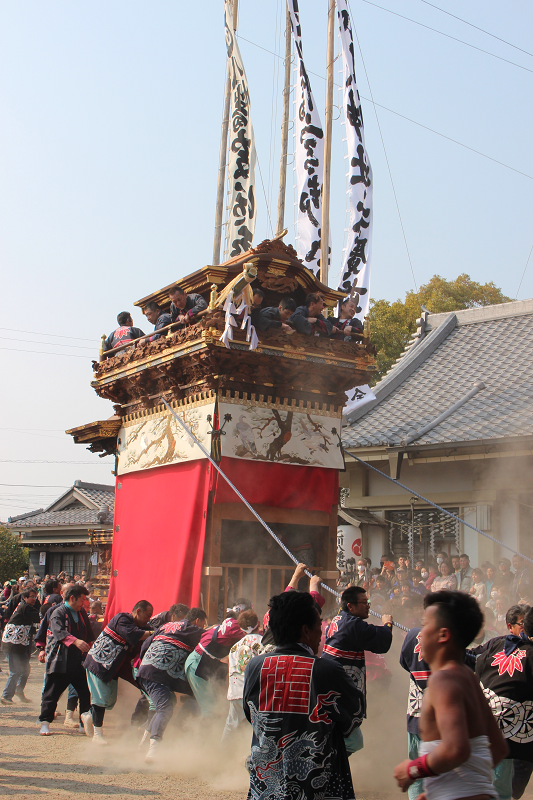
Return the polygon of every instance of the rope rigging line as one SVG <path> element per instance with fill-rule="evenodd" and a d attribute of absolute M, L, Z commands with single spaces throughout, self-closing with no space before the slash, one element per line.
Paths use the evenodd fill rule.
<path fill-rule="evenodd" d="M 369 463 L 358 457 L 348 451 L 343 449 L 344 454 L 349 456 L 358 462 L 367 467 L 419 499 L 431 506 L 439 510 L 450 517 L 468 527 L 502 547 L 510 551 L 514 554 L 533 564 L 533 559 L 525 555 L 511 547 L 503 543 L 480 529 L 457 516 L 448 510 L 443 508 L 429 500 L 415 491 L 373 466 Z"/>
<path fill-rule="evenodd" d="M 180 417 L 176 414 L 167 401 L 165 397 L 161 397 L 162 401 L 178 423 L 192 441 L 196 444 L 203 454 L 253 515 L 262 526 L 283 550 L 293 563 L 297 565 L 300 563 L 292 553 L 248 502 L 231 481 L 225 474 L 211 456 L 207 450 L 200 442 Z M 323 588 L 332 594 L 340 600 L 341 594 L 327 585 L 326 583 L 322 583 Z M 393 622 L 393 625 L 405 631 L 410 630 L 401 624 Z M 314 577 L 306 568 L 305 573 L 309 578 Z M 381 617 L 378 613 L 370 610 L 370 613 L 376 616 Z"/>

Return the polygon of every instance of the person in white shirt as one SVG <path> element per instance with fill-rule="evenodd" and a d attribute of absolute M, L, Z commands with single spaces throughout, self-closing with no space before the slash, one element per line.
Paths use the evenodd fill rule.
<path fill-rule="evenodd" d="M 229 711 L 222 737 L 223 741 L 233 734 L 245 719 L 243 706 L 244 674 L 246 666 L 253 657 L 262 653 L 267 649 L 261 645 L 262 635 L 259 631 L 259 621 L 256 613 L 252 610 L 243 611 L 240 620 L 241 626 L 246 626 L 246 635 L 232 646 L 228 656 L 229 680 L 227 697 L 229 702 Z"/>

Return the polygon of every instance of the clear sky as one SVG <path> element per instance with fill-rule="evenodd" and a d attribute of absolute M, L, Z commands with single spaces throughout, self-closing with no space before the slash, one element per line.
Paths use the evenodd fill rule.
<path fill-rule="evenodd" d="M 47 505 L 76 479 L 112 484 L 112 459 L 96 457 L 61 433 L 67 428 L 112 415 L 112 404 L 96 397 L 89 384 L 101 334 L 114 328 L 117 312 L 133 308 L 132 302 L 211 261 L 225 62 L 223 0 L 197 2 L 118 0 L 79 2 L 0 1 L 0 254 L 3 299 L 0 332 L 2 395 L 0 466 L 0 519 Z M 394 300 L 437 273 L 450 279 L 465 271 L 477 281 L 492 281 L 515 298 L 533 241 L 533 156 L 531 147 L 533 68 L 533 5 L 525 0 L 503 3 L 492 0 L 435 0 L 444 13 L 422 0 L 378 0 L 384 10 L 364 0 L 351 0 L 352 24 L 357 31 L 368 76 L 356 43 L 356 65 L 365 118 L 366 142 L 374 173 L 374 223 L 371 297 Z M 283 55 L 284 0 L 240 0 L 238 34 L 249 81 L 257 148 L 265 191 L 257 171 L 258 218 L 255 242 L 270 236 L 269 214 L 275 221 L 281 114 L 282 61 L 270 52 Z M 300 0 L 304 53 L 317 103 L 324 109 L 327 0 Z M 347 212 L 341 122 L 334 122 L 332 206 L 332 286 L 340 270 Z M 376 116 L 370 100 L 372 91 L 377 111 L 412 263 L 411 271 Z M 288 170 L 287 242 L 294 241 L 292 169 Z M 517 297 L 533 297 L 533 256 Z M 419 126 L 428 127 L 508 166 L 501 165 Z M 134 323 L 148 331 L 146 320 L 135 310 Z"/>

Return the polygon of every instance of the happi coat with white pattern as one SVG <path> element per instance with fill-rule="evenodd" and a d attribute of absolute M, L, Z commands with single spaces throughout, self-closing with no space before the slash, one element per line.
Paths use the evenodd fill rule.
<path fill-rule="evenodd" d="M 476 661 L 476 671 L 487 699 L 510 749 L 509 758 L 533 762 L 533 642 L 526 638 L 509 635 L 494 638 L 487 643 Z"/>
<path fill-rule="evenodd" d="M 146 640 L 141 651 L 142 661 L 136 677 L 164 685 L 176 692 L 192 695 L 192 691 L 185 675 L 185 663 L 188 656 L 198 644 L 204 631 L 187 620 L 165 623 L 154 632 L 153 636 Z"/>
<path fill-rule="evenodd" d="M 333 660 L 315 657 L 307 647 L 294 643 L 253 658 L 246 667 L 243 703 L 245 715 L 253 727 L 253 734 L 250 761 L 250 784 L 248 800 L 313 800 L 350 800 L 355 797 L 344 739 L 363 721 L 363 696 L 341 666 Z"/>
<path fill-rule="evenodd" d="M 127 667 L 127 660 L 131 660 L 146 630 L 136 624 L 131 613 L 119 613 L 109 621 L 93 644 L 86 657 L 83 666 L 106 684 L 117 677 L 122 667 Z M 130 668 L 125 675 L 120 675 L 132 681 Z"/>

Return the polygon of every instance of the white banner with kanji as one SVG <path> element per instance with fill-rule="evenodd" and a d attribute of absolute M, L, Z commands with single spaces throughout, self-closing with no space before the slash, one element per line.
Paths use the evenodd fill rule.
<path fill-rule="evenodd" d="M 303 59 L 301 30 L 297 0 L 288 0 L 288 5 L 296 53 L 298 77 L 296 89 L 295 138 L 295 161 L 298 205 L 296 246 L 299 257 L 303 259 L 305 265 L 316 275 L 320 270 L 322 184 L 323 180 L 324 135 L 320 118 L 312 92 L 308 74 Z"/>
<path fill-rule="evenodd" d="M 356 315 L 361 321 L 368 314 L 369 302 L 371 240 L 373 215 L 372 206 L 372 172 L 364 140 L 363 118 L 360 98 L 356 83 L 354 59 L 354 47 L 350 20 L 345 0 L 336 0 L 342 48 L 343 74 L 343 103 L 345 116 L 349 171 L 350 227 L 339 289 L 354 298 L 357 308 Z"/>
<path fill-rule="evenodd" d="M 229 201 L 225 253 L 226 260 L 245 252 L 251 248 L 255 229 L 256 217 L 255 170 L 256 154 L 253 129 L 250 110 L 250 98 L 245 70 L 234 31 L 233 22 L 233 0 L 225 0 L 225 28 L 228 58 L 228 68 L 230 72 L 230 90 L 231 94 L 228 139 L 229 156 L 228 161 Z"/>

